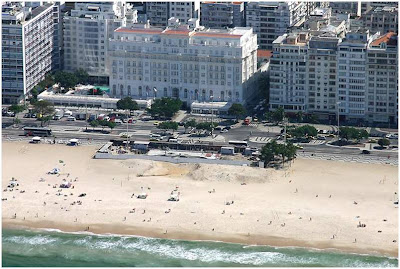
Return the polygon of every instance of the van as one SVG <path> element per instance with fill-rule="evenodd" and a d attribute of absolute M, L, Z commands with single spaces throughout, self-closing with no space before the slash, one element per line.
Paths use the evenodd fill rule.
<path fill-rule="evenodd" d="M 123 123 L 122 120 L 118 119 L 115 119 L 114 122 L 116 124 L 122 124 Z"/>
<path fill-rule="evenodd" d="M 67 119 L 67 121 L 76 121 L 76 118 L 72 116 L 69 116 Z"/>
<path fill-rule="evenodd" d="M 64 112 L 64 116 L 68 117 L 72 116 L 73 113 L 70 111 L 68 110 Z"/>
<path fill-rule="evenodd" d="M 52 118 L 55 120 L 59 120 L 63 117 L 60 115 L 56 115 Z"/>

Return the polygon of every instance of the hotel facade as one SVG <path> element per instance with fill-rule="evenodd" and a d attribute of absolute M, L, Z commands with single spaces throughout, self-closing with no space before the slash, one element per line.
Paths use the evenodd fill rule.
<path fill-rule="evenodd" d="M 194 101 L 206 102 L 214 102 L 223 101 L 239 103 L 245 103 L 246 98 L 251 94 L 252 87 L 247 87 L 247 82 L 257 70 L 257 37 L 250 28 L 235 28 L 226 30 L 213 30 L 202 27 L 197 27 L 197 20 L 191 20 L 191 25 L 180 25 L 177 20 L 170 19 L 168 28 L 161 28 L 153 27 L 148 24 L 136 25 L 129 28 L 121 27 L 115 31 L 114 38 L 110 41 L 109 58 L 110 80 L 110 92 L 111 96 L 120 98 L 129 96 L 135 99 L 166 97 L 178 98 L 190 105 Z"/>

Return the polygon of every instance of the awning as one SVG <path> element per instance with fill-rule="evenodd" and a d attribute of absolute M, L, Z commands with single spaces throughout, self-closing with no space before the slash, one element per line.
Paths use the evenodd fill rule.
<path fill-rule="evenodd" d="M 77 143 L 80 141 L 77 139 L 70 139 L 69 142 L 72 143 Z"/>
<path fill-rule="evenodd" d="M 35 136 L 37 137 L 33 137 L 32 140 L 33 141 L 40 141 L 41 139 L 41 137 Z"/>

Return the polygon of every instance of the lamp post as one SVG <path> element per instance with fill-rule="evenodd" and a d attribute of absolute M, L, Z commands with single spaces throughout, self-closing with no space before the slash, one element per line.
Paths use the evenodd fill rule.
<path fill-rule="evenodd" d="M 339 104 L 343 103 L 339 101 L 340 102 L 336 102 L 337 106 L 337 119 L 338 135 L 338 141 L 340 138 L 340 127 L 339 120 L 340 122 L 339 108 Z"/>
<path fill-rule="evenodd" d="M 211 135 L 213 138 L 213 132 L 214 128 L 213 123 L 213 104 L 214 96 L 212 95 L 211 94 L 210 98 L 212 102 L 211 103 Z"/>

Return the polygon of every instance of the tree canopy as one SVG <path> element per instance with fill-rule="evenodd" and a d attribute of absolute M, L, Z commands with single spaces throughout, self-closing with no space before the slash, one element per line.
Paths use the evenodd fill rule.
<path fill-rule="evenodd" d="M 15 113 L 16 114 L 21 112 L 24 111 L 25 107 L 22 105 L 20 105 L 14 104 L 10 106 L 9 109 L 11 111 Z"/>
<path fill-rule="evenodd" d="M 158 126 L 159 129 L 170 130 L 177 130 L 178 128 L 178 123 L 174 121 L 167 121 L 165 122 L 161 122 Z"/>
<path fill-rule="evenodd" d="M 147 109 L 148 112 L 154 117 L 154 116 L 158 116 L 162 118 L 172 118 L 176 112 L 178 112 L 182 105 L 182 101 L 181 100 L 167 97 L 163 97 L 163 98 L 155 100 L 150 109 Z"/>
<path fill-rule="evenodd" d="M 195 119 L 191 119 L 191 120 L 185 122 L 184 125 L 185 128 L 189 128 L 190 127 L 195 128 L 197 124 L 196 120 Z"/>
<path fill-rule="evenodd" d="M 340 134 L 339 134 L 341 138 L 348 140 L 354 139 L 359 140 L 363 138 L 367 138 L 369 137 L 369 133 L 366 130 L 354 128 L 352 127 L 340 127 Z"/>
<path fill-rule="evenodd" d="M 272 112 L 271 116 L 273 121 L 275 122 L 279 122 L 283 121 L 285 114 L 284 108 L 280 107 L 278 108 L 274 111 Z"/>
<path fill-rule="evenodd" d="M 87 72 L 84 69 L 80 68 L 78 69 L 72 74 L 76 77 L 77 83 L 86 84 L 88 83 L 89 76 Z"/>
<path fill-rule="evenodd" d="M 42 100 L 38 101 L 33 104 L 34 110 L 38 115 L 38 119 L 41 120 L 41 127 L 43 123 L 44 122 L 49 121 L 54 113 L 55 111 L 53 103 L 50 102 L 46 100 Z"/>
<path fill-rule="evenodd" d="M 317 136 L 318 132 L 316 128 L 310 125 L 303 125 L 305 126 L 298 127 L 291 129 L 288 130 L 288 133 L 297 138 L 304 137 Z"/>
<path fill-rule="evenodd" d="M 120 109 L 128 110 L 132 111 L 133 110 L 137 110 L 139 108 L 137 102 L 131 99 L 133 98 L 130 97 L 126 97 L 122 99 L 120 99 L 117 103 L 117 108 Z"/>
<path fill-rule="evenodd" d="M 378 144 L 382 147 L 389 146 L 390 144 L 390 140 L 385 138 L 382 138 L 378 140 Z"/>
<path fill-rule="evenodd" d="M 201 122 L 196 125 L 196 129 L 199 130 L 203 130 L 212 131 L 212 129 L 216 127 L 217 125 L 218 127 L 218 123 L 205 122 Z"/>
<path fill-rule="evenodd" d="M 264 161 L 266 164 L 271 163 L 269 162 L 274 161 L 276 156 L 281 156 L 283 164 L 285 160 L 285 156 L 288 160 L 291 160 L 295 158 L 298 147 L 297 147 L 290 142 L 289 142 L 285 144 L 278 144 L 275 140 L 271 142 L 266 144 L 262 147 L 261 152 L 260 159 Z"/>
<path fill-rule="evenodd" d="M 231 106 L 228 110 L 228 114 L 235 117 L 237 119 L 246 114 L 246 111 L 242 104 L 236 103 L 235 103 L 231 105 Z"/>
<path fill-rule="evenodd" d="M 78 79 L 74 73 L 71 73 L 63 71 L 57 71 L 54 76 L 55 82 L 59 83 L 61 87 L 70 88 L 71 88 L 77 85 L 78 83 Z"/>

